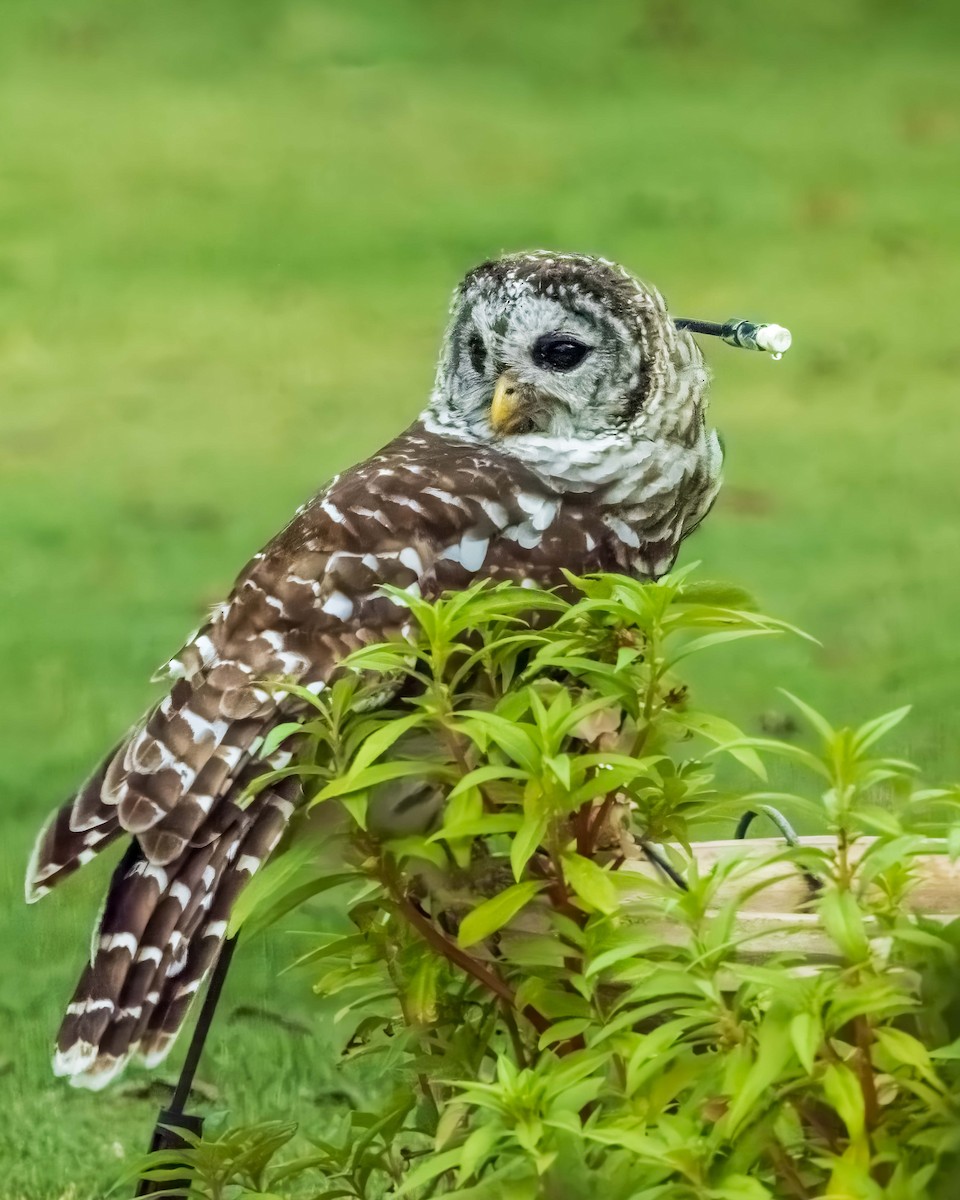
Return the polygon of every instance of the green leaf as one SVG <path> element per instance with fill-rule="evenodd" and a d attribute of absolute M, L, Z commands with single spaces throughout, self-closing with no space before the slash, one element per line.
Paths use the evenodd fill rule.
<path fill-rule="evenodd" d="M 585 1139 L 605 1145 L 618 1147 L 628 1150 L 642 1161 L 651 1162 L 662 1166 L 671 1165 L 668 1149 L 660 1140 L 639 1131 L 635 1128 L 627 1128 L 612 1126 L 586 1126 L 582 1131 L 582 1135 Z"/>
<path fill-rule="evenodd" d="M 873 833 L 880 834 L 899 839 L 903 832 L 902 826 L 896 815 L 888 810 L 875 805 L 863 803 L 856 806 L 854 815 L 859 825 Z"/>
<path fill-rule="evenodd" d="M 832 782 L 830 771 L 821 760 L 804 748 L 772 738 L 745 737 L 731 744 L 724 744 L 722 750 L 731 753 L 742 746 L 782 757 L 799 764 L 825 780 Z"/>
<path fill-rule="evenodd" d="M 445 824 L 440 830 L 430 836 L 429 841 L 450 840 L 454 839 L 491 836 L 499 834 L 515 832 L 520 828 L 522 818 L 517 813 L 492 813 L 454 823 Z"/>
<path fill-rule="evenodd" d="M 619 901 L 616 888 L 609 874 L 591 860 L 575 853 L 568 853 L 563 855 L 561 860 L 565 879 L 578 897 L 588 908 L 609 915 L 619 911 Z"/>
<path fill-rule="evenodd" d="M 384 842 L 384 848 L 400 862 L 409 858 L 418 858 L 431 863 L 435 867 L 442 869 L 446 864 L 446 857 L 442 849 L 436 842 L 421 835 L 409 835 L 404 837 L 390 839 Z"/>
<path fill-rule="evenodd" d="M 474 1175 L 480 1166 L 489 1159 L 494 1148 L 503 1135 L 503 1130 L 491 1123 L 474 1129 L 460 1148 L 460 1157 L 458 1175 L 458 1183 L 464 1182 Z"/>
<path fill-rule="evenodd" d="M 605 950 L 590 959 L 584 973 L 588 979 L 630 958 L 640 958 L 654 948 L 663 944 L 662 937 L 652 934 L 634 933 L 627 937 L 616 945 Z"/>
<path fill-rule="evenodd" d="M 727 1136 L 735 1137 L 741 1126 L 761 1115 L 773 1103 L 772 1086 L 780 1077 L 791 1055 L 791 1041 L 784 1026 L 784 1019 L 781 1013 L 771 1011 L 764 1018 L 759 1031 L 755 1057 L 746 1074 L 731 1097 L 730 1106 L 721 1123 Z"/>
<path fill-rule="evenodd" d="M 398 741 L 408 731 L 424 724 L 426 717 L 421 713 L 416 713 L 408 717 L 393 719 L 384 723 L 372 733 L 368 734 L 353 757 L 343 782 L 351 780 L 380 757 Z"/>
<path fill-rule="evenodd" d="M 744 744 L 744 734 L 734 723 L 710 713 L 687 711 L 671 713 L 671 718 L 683 727 L 708 739 L 761 779 L 766 780 L 767 776 L 766 769 L 756 750 Z"/>
<path fill-rule="evenodd" d="M 534 896 L 546 886 L 543 881 L 526 881 L 510 886 L 504 891 L 481 904 L 466 916 L 461 924 L 458 936 L 459 946 L 466 948 L 487 937 L 504 926 L 532 900 Z"/>
<path fill-rule="evenodd" d="M 947 1045 L 930 1051 L 930 1058 L 943 1061 L 953 1061 L 960 1060 L 960 1037 Z"/>
<path fill-rule="evenodd" d="M 527 779 L 527 773 L 519 768 L 511 767 L 505 764 L 488 764 L 472 770 L 462 777 L 450 792 L 447 800 L 453 800 L 463 792 L 474 788 L 478 788 L 489 782 L 507 779 L 522 780 Z"/>
<path fill-rule="evenodd" d="M 908 705 L 882 715 L 862 725 L 855 731 L 854 742 L 857 752 L 861 754 L 895 728 L 909 715 L 912 706 Z"/>
<path fill-rule="evenodd" d="M 285 889 L 297 875 L 315 861 L 315 850 L 309 844 L 302 842 L 279 854 L 264 865 L 246 885 L 234 905 L 232 912 L 239 926 L 256 906 L 273 899 Z"/>
<path fill-rule="evenodd" d="M 439 959 L 432 956 L 423 956 L 410 982 L 407 992 L 407 1010 L 411 1019 L 420 1025 L 429 1025 L 437 1020 L 437 995 L 438 977 L 441 964 Z"/>
<path fill-rule="evenodd" d="M 931 1071 L 931 1057 L 926 1048 L 920 1041 L 904 1031 L 891 1026 L 879 1026 L 874 1031 L 876 1040 L 882 1048 L 888 1052 L 897 1063 L 911 1066 L 925 1074 Z"/>
<path fill-rule="evenodd" d="M 516 763 L 528 773 L 533 774 L 539 770 L 539 754 L 535 743 L 527 727 L 522 726 L 494 713 L 474 710 L 468 717 L 462 718 L 456 727 L 477 742 L 479 732 L 488 737 Z"/>
<path fill-rule="evenodd" d="M 366 831 L 367 823 L 369 800 L 369 794 L 366 790 L 346 796 L 340 797 L 339 802 L 360 829 Z"/>
<path fill-rule="evenodd" d="M 556 1043 L 568 1041 L 582 1034 L 591 1024 L 590 1018 L 582 1017 L 565 1018 L 549 1026 L 540 1037 L 538 1043 L 538 1049 L 543 1050 Z"/>
<path fill-rule="evenodd" d="M 248 937 L 253 934 L 269 927 L 303 904 L 319 895 L 350 883 L 355 883 L 358 877 L 355 873 L 343 872 L 309 880 L 285 893 L 270 905 L 256 907 L 251 916 L 244 923 Z M 235 905 L 228 928 L 228 936 L 234 936 L 240 926 L 234 924 L 236 917 Z"/>
<path fill-rule="evenodd" d="M 571 788 L 571 760 L 569 755 L 561 754 L 553 756 L 543 756 L 543 767 L 550 771 L 562 788 L 569 792 Z"/>
<path fill-rule="evenodd" d="M 525 816 L 511 844 L 510 857 L 514 879 L 519 880 L 528 862 L 542 842 L 549 824 L 549 814 L 541 808 L 532 808 Z"/>
<path fill-rule="evenodd" d="M 821 1018 L 812 1012 L 799 1012 L 792 1018 L 789 1028 L 791 1042 L 800 1062 L 809 1075 L 813 1074 L 817 1053 L 823 1041 L 824 1032 Z"/>
<path fill-rule="evenodd" d="M 273 727 L 266 735 L 261 746 L 258 757 L 263 760 L 269 758 L 280 745 L 288 738 L 300 732 L 303 727 L 301 722 L 294 721 L 281 723 Z"/>
<path fill-rule="evenodd" d="M 842 1063 L 830 1063 L 825 1070 L 822 1081 L 823 1090 L 828 1103 L 832 1106 L 846 1126 L 849 1136 L 853 1139 L 859 1138 L 864 1131 L 865 1113 L 864 1098 L 859 1081 L 854 1073 Z"/>
<path fill-rule="evenodd" d="M 709 1188 L 704 1194 L 706 1200 L 775 1200 L 774 1194 L 759 1180 L 755 1177 L 734 1173 L 725 1176 L 720 1186 Z"/>
<path fill-rule="evenodd" d="M 754 597 L 747 591 L 739 586 L 719 581 L 703 580 L 692 580 L 684 583 L 674 600 L 674 604 L 679 606 L 696 605 L 746 612 L 756 611 L 757 606 Z"/>
<path fill-rule="evenodd" d="M 854 963 L 861 963 L 869 958 L 869 943 L 860 910 L 854 897 L 850 891 L 832 887 L 824 892 L 818 906 L 818 913 L 826 931 L 848 959 Z"/>
<path fill-rule="evenodd" d="M 668 667 L 672 669 L 677 663 L 690 656 L 719 645 L 738 640 L 762 636 L 772 636 L 780 633 L 780 629 L 758 628 L 751 628 L 719 631 L 701 636 L 693 639 L 678 650 L 669 661 Z"/>
<path fill-rule="evenodd" d="M 821 736 L 825 742 L 829 743 L 835 738 L 836 732 L 826 719 L 816 710 L 792 693 L 783 688 L 777 689 L 798 709 L 808 722 Z"/>
<path fill-rule="evenodd" d="M 322 713 L 326 712 L 326 693 L 319 694 L 310 690 L 287 679 L 268 679 L 255 681 L 260 685 L 272 692 L 282 690 L 286 695 L 295 697 L 306 703 L 309 707 Z"/>
<path fill-rule="evenodd" d="M 444 1152 L 428 1155 L 409 1172 L 401 1185 L 394 1194 L 398 1197 L 409 1194 L 413 1190 L 431 1182 L 439 1176 L 446 1172 L 458 1169 L 461 1159 L 461 1148 L 458 1147 Z"/>
<path fill-rule="evenodd" d="M 450 777 L 452 773 L 449 764 L 441 760 L 421 759 L 414 761 L 400 760 L 372 765 L 354 775 L 346 776 L 331 781 L 312 799 L 311 806 L 321 803 L 331 798 L 340 797 L 355 791 L 366 790 L 387 782 L 402 778 L 421 775 L 425 780 Z"/>

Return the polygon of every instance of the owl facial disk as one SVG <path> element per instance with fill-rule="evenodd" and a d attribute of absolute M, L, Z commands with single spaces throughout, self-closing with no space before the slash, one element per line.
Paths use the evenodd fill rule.
<path fill-rule="evenodd" d="M 427 417 L 430 425 L 476 441 L 495 441 L 517 457 L 573 443 L 657 441 L 677 428 L 703 424 L 701 402 L 707 380 L 699 352 L 689 335 L 677 331 L 658 292 L 606 260 L 538 252 L 485 263 L 469 273 L 456 293 Z"/>
<path fill-rule="evenodd" d="M 473 427 L 481 422 L 497 439 L 527 434 L 546 436 L 571 436 L 601 428 L 618 381 L 610 377 L 622 366 L 618 345 L 603 321 L 587 311 L 573 311 L 558 300 L 526 289 L 513 296 L 497 293 L 465 299 L 449 333 L 449 405 Z"/>

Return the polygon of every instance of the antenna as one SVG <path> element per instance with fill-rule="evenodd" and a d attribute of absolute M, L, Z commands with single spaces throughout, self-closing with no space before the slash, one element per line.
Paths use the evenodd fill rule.
<path fill-rule="evenodd" d="M 693 319 L 677 318 L 674 323 L 678 329 L 693 333 L 719 337 L 729 345 L 740 348 L 770 353 L 778 360 L 792 345 L 792 336 L 789 330 L 777 324 L 758 324 L 745 319 L 733 318 L 721 324 Z"/>

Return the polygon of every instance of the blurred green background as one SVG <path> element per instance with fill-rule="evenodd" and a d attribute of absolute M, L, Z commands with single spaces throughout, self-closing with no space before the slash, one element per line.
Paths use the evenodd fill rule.
<path fill-rule="evenodd" d="M 48 1046 L 82 958 L 103 869 L 32 910 L 21 907 L 21 875 L 34 829 L 153 694 L 146 680 L 248 557 L 326 477 L 387 440 L 416 414 L 427 393 L 450 288 L 469 265 L 502 250 L 540 246 L 605 253 L 659 284 L 676 313 L 707 318 L 751 315 L 791 326 L 796 348 L 781 362 L 706 345 L 715 376 L 712 413 L 728 444 L 726 493 L 684 557 L 753 589 L 767 609 L 816 633 L 823 648 L 779 642 L 719 653 L 704 690 L 751 730 L 778 720 L 780 683 L 846 721 L 913 701 L 899 744 L 937 776 L 957 776 L 957 581 L 960 536 L 957 158 L 960 130 L 957 18 L 953 1 L 817 0 L 702 2 L 688 0 L 165 0 L 3 0 L 0 15 L 0 490 L 2 649 L 0 788 L 5 833 L 0 862 L 0 1196 L 36 1200 L 98 1197 L 145 1138 L 157 1100 L 141 1072 L 99 1098 L 71 1091 L 48 1075 Z M 301 1022 L 311 999 L 304 981 L 273 981 L 290 948 L 282 943 L 244 949 L 203 1074 L 233 1117 L 269 1116 L 288 1106 L 316 1130 L 334 1078 L 325 1037 Z"/>

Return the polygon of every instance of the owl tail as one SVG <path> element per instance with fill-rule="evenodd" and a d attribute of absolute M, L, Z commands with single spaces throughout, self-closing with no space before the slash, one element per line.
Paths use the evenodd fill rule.
<path fill-rule="evenodd" d="M 193 1000 L 214 963 L 226 933 L 230 911 L 241 889 L 278 844 L 293 810 L 300 785 L 291 777 L 260 793 L 245 809 L 234 807 L 237 819 L 218 837 L 202 845 L 188 846 L 176 859 L 162 866 L 150 862 L 136 839 L 114 872 L 93 942 L 91 958 L 75 990 L 58 1035 L 53 1067 L 56 1074 L 70 1077 L 72 1084 L 98 1090 L 112 1080 L 135 1052 L 150 1066 L 158 1064 L 171 1048 Z"/>
<path fill-rule="evenodd" d="M 277 720 L 276 698 L 254 682 L 255 665 L 221 659 L 195 649 L 210 640 L 202 633 L 176 662 L 176 678 L 169 695 L 140 722 L 67 804 L 54 814 L 39 837 L 27 872 L 27 900 L 36 900 L 124 833 L 134 838 L 113 876 L 91 954 L 60 1031 L 53 1069 L 83 1086 L 102 1087 L 136 1050 L 152 1063 L 160 1060 L 172 1044 L 192 999 L 216 957 L 235 896 L 279 840 L 300 791 L 294 776 L 260 792 L 248 805 L 239 803 L 247 787 L 266 767 L 256 757 L 264 734 Z M 284 766 L 291 753 L 283 749 L 267 760 L 270 767 Z"/>
<path fill-rule="evenodd" d="M 89 829 L 74 829 L 71 823 L 75 806 L 91 802 L 91 797 L 99 797 L 102 791 L 106 774 L 115 756 L 121 751 L 117 747 L 83 785 L 73 799 L 54 812 L 37 837 L 26 873 L 26 901 L 34 904 L 54 887 L 108 846 L 124 832 L 114 812 L 105 812 L 102 822 Z"/>

